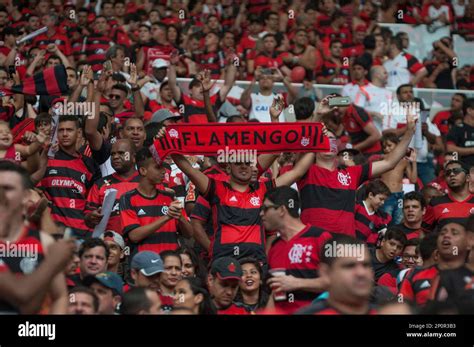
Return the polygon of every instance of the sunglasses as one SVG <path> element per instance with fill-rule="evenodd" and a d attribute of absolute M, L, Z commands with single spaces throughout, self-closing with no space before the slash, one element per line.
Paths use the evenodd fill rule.
<path fill-rule="evenodd" d="M 462 172 L 465 172 L 464 169 L 460 168 L 452 168 L 454 169 L 449 169 L 445 171 L 445 176 L 447 177 L 451 175 L 452 174 L 457 175 Z"/>
<path fill-rule="evenodd" d="M 265 205 L 262 205 L 261 208 L 262 211 L 265 212 L 270 209 L 272 208 L 276 209 L 280 207 L 282 205 L 273 205 L 269 206 Z"/>
<path fill-rule="evenodd" d="M 110 94 L 109 97 L 110 99 L 114 99 L 117 100 L 121 99 L 121 96 L 116 94 Z"/>

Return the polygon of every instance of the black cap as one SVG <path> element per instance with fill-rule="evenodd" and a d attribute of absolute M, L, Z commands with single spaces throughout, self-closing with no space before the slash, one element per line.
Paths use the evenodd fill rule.
<path fill-rule="evenodd" d="M 211 269 L 211 274 L 216 275 L 220 279 L 225 280 L 230 279 L 234 279 L 241 280 L 242 274 L 243 274 L 241 266 L 239 262 L 235 259 L 231 257 L 224 257 L 216 259 L 212 264 Z"/>

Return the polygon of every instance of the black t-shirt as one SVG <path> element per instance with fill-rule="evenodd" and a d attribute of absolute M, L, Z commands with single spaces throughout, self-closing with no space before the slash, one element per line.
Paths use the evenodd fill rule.
<path fill-rule="evenodd" d="M 100 149 L 96 151 L 91 148 L 92 157 L 94 160 L 98 165 L 102 165 L 104 163 L 110 158 L 112 145 L 111 143 L 107 141 L 103 141 Z"/>
<path fill-rule="evenodd" d="M 450 131 L 447 136 L 447 144 L 451 143 L 459 147 L 465 148 L 469 148 L 474 147 L 474 128 L 466 124 L 461 125 L 452 127 Z M 461 160 L 469 166 L 474 166 L 474 155 L 462 156 Z"/>
<path fill-rule="evenodd" d="M 451 64 L 450 65 L 450 66 L 440 72 L 434 82 L 439 89 L 454 89 L 453 79 L 452 78 L 451 74 L 452 70 L 456 67 Z M 428 76 L 430 76 L 440 63 L 436 61 L 429 63 L 425 66 L 428 72 Z"/>
<path fill-rule="evenodd" d="M 374 247 L 370 247 L 369 250 L 370 250 L 372 266 L 374 271 L 374 279 L 376 283 L 380 277 L 384 274 L 388 272 L 392 272 L 400 268 L 398 264 L 393 260 L 391 260 L 385 263 L 382 263 L 377 259 L 376 254 L 376 248 Z"/>
<path fill-rule="evenodd" d="M 439 285 L 436 291 L 436 298 L 443 301 L 467 302 L 474 303 L 474 272 L 470 270 L 465 266 L 451 270 L 445 270 L 440 272 Z"/>

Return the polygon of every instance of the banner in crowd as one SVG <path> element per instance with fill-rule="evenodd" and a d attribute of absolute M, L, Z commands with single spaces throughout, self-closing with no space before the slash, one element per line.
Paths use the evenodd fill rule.
<path fill-rule="evenodd" d="M 215 123 L 213 124 L 181 124 L 171 125 L 166 128 L 166 135 L 156 140 L 150 148 L 156 161 L 161 162 L 163 158 L 170 154 L 175 153 L 190 155 L 215 155 L 223 150 L 240 150 L 255 151 L 259 154 L 266 153 L 295 152 L 324 152 L 330 150 L 329 138 L 323 135 L 323 123 Z"/>
<path fill-rule="evenodd" d="M 21 84 L 12 86 L 11 88 L 0 88 L 0 96 L 6 96 L 15 94 L 38 95 L 64 95 L 68 93 L 69 89 L 67 82 L 67 74 L 64 65 L 55 65 L 57 66 L 45 69 L 31 77 L 24 78 Z"/>

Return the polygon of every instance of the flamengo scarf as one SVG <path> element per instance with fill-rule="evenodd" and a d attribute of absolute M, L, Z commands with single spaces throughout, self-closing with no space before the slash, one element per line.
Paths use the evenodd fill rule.
<path fill-rule="evenodd" d="M 12 86 L 11 88 L 0 88 L 0 96 L 6 96 L 16 94 L 39 95 L 66 95 L 69 89 L 67 85 L 67 74 L 64 65 L 56 65 L 55 67 L 47 68 L 31 77 L 28 77 L 23 80 L 21 84 Z"/>
<path fill-rule="evenodd" d="M 222 151 L 233 151 L 240 150 L 253 151 L 259 154 L 266 153 L 297 152 L 327 152 L 330 148 L 329 138 L 323 135 L 322 129 L 323 123 L 299 123 L 219 123 L 197 124 L 177 124 L 167 126 L 165 136 L 155 140 L 150 149 L 155 160 L 159 163 L 168 155 L 175 153 L 190 155 L 202 155 L 213 156 Z"/>

